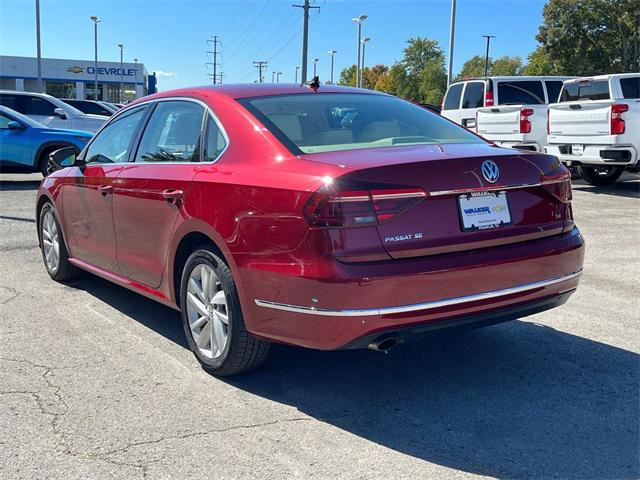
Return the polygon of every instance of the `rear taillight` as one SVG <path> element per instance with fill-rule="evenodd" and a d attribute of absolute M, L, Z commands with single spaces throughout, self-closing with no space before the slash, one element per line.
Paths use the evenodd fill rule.
<path fill-rule="evenodd" d="M 630 109 L 627 104 L 613 104 L 611 107 L 611 116 L 610 121 L 611 133 L 612 135 L 625 133 L 625 122 L 622 118 L 622 114 Z"/>
<path fill-rule="evenodd" d="M 519 125 L 519 129 L 520 133 L 531 133 L 531 123 L 528 118 L 530 116 L 534 113 L 533 109 L 529 108 L 524 108 L 520 110 Z"/>
<path fill-rule="evenodd" d="M 557 175 L 549 176 L 542 176 L 541 183 L 546 190 L 563 203 L 570 203 L 572 199 L 571 175 L 569 171 L 563 168 L 563 172 Z"/>
<path fill-rule="evenodd" d="M 385 188 L 378 186 L 374 186 L 362 188 L 352 188 L 345 186 L 330 185 L 322 188 L 311 197 L 304 208 L 304 215 L 309 225 L 315 227 L 353 227 L 374 226 L 391 220 L 423 200 L 428 194 L 421 188 Z"/>
<path fill-rule="evenodd" d="M 485 94 L 485 101 L 484 105 L 485 107 L 490 106 L 494 106 L 494 102 L 493 93 L 492 91 L 486 91 Z"/>

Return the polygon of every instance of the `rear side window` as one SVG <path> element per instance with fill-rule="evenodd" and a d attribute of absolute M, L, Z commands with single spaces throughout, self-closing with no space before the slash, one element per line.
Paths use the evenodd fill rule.
<path fill-rule="evenodd" d="M 204 147 L 204 162 L 211 162 L 215 160 L 222 153 L 226 146 L 226 140 L 221 130 L 211 116 L 208 115 L 206 131 L 206 139 Z"/>
<path fill-rule="evenodd" d="M 147 107 L 143 106 L 122 114 L 103 128 L 92 141 L 89 146 L 86 153 L 85 158 L 87 162 L 111 163 L 120 163 L 127 162 L 134 135 L 140 122 L 143 117 Z"/>
<path fill-rule="evenodd" d="M 623 98 L 628 99 L 636 99 L 640 98 L 640 77 L 633 77 L 627 78 L 620 79 L 620 83 L 622 91 Z"/>
<path fill-rule="evenodd" d="M 592 81 L 573 82 L 564 84 L 559 101 L 561 102 L 583 100 L 602 100 L 610 98 L 608 80 L 598 80 Z"/>
<path fill-rule="evenodd" d="M 51 116 L 55 115 L 55 105 L 47 100 L 37 97 L 32 97 L 28 96 L 30 97 L 25 97 L 25 114 L 30 115 Z"/>
<path fill-rule="evenodd" d="M 558 101 L 559 95 L 562 88 L 563 82 L 561 81 L 545 81 L 546 89 L 547 89 L 548 103 L 554 103 Z"/>
<path fill-rule="evenodd" d="M 94 103 L 90 102 L 86 102 L 78 101 L 80 102 L 63 100 L 66 103 L 80 110 L 84 113 L 89 114 L 93 114 L 106 116 L 110 116 L 113 114 L 105 108 L 99 104 Z"/>
<path fill-rule="evenodd" d="M 462 108 L 480 108 L 484 106 L 484 84 L 481 82 L 469 82 L 466 86 L 463 97 Z"/>
<path fill-rule="evenodd" d="M 4 106 L 12 109 L 16 111 L 24 114 L 23 103 L 21 100 L 21 96 L 10 94 L 0 94 L 0 104 Z"/>
<path fill-rule="evenodd" d="M 498 105 L 521 104 L 532 105 L 545 104 L 545 100 L 543 88 L 541 81 L 512 81 L 508 82 L 499 82 L 497 87 L 498 93 Z"/>
<path fill-rule="evenodd" d="M 449 110 L 458 109 L 460 106 L 460 101 L 463 87 L 464 83 L 459 83 L 451 86 L 448 91 L 445 98 L 443 110 Z"/>
<path fill-rule="evenodd" d="M 204 108 L 196 103 L 185 101 L 164 101 L 159 103 L 153 112 L 142 137 L 135 161 L 140 162 L 199 162 L 199 152 L 200 138 Z"/>

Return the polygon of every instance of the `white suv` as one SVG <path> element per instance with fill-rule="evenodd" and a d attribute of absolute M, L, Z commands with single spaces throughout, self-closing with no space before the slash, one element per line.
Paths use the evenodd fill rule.
<path fill-rule="evenodd" d="M 479 109 L 493 106 L 544 104 L 556 101 L 564 81 L 568 77 L 538 76 L 498 76 L 466 79 L 455 82 L 450 85 L 443 101 L 441 115 L 475 132 L 477 125 L 476 115 Z"/>
<path fill-rule="evenodd" d="M 107 116 L 85 114 L 79 110 L 50 95 L 30 92 L 0 90 L 0 104 L 29 117 L 49 127 L 67 129 L 90 131 L 95 132 L 108 120 Z"/>

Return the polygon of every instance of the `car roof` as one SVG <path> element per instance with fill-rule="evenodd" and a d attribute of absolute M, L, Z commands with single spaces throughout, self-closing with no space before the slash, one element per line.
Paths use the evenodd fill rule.
<path fill-rule="evenodd" d="M 550 75 L 542 76 L 526 76 L 523 75 L 519 76 L 491 76 L 471 77 L 457 80 L 451 83 L 460 83 L 470 81 L 495 80 L 497 81 L 532 80 L 562 80 L 574 78 L 570 76 L 554 76 Z"/>
<path fill-rule="evenodd" d="M 565 79 L 565 83 L 573 82 L 574 83 L 587 81 L 594 80 L 606 80 L 614 78 L 627 78 L 640 77 L 640 73 L 636 72 L 634 73 L 608 74 L 589 76 L 574 78 L 566 80 Z"/>
<path fill-rule="evenodd" d="M 216 95 L 225 96 L 234 99 L 277 95 L 298 94 L 304 94 L 313 93 L 313 90 L 307 85 L 303 85 L 292 83 L 257 83 L 253 84 L 238 84 L 212 85 L 200 86 L 166 91 L 139 99 L 144 101 L 156 98 L 160 98 L 180 96 L 197 96 Z M 318 93 L 353 93 L 386 95 L 386 94 L 369 90 L 342 86 L 321 84 L 318 89 Z"/>

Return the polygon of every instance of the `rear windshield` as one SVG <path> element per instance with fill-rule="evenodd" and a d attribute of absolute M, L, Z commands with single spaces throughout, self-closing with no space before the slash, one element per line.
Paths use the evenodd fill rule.
<path fill-rule="evenodd" d="M 391 96 L 370 94 L 334 93 L 310 93 L 251 98 L 238 100 L 250 111 L 277 137 L 294 153 L 312 153 L 367 148 L 378 148 L 402 145 L 466 143 L 484 143 L 481 139 L 459 126 L 419 106 Z"/>
<path fill-rule="evenodd" d="M 522 104 L 529 105 L 545 104 L 545 99 L 543 87 L 541 81 L 511 81 L 507 82 L 499 82 L 497 87 L 498 95 L 498 105 Z"/>
<path fill-rule="evenodd" d="M 560 95 L 559 102 L 575 101 L 580 100 L 602 100 L 610 98 L 608 80 L 598 80 L 594 81 L 588 81 L 572 82 L 564 84 L 563 88 Z"/>
<path fill-rule="evenodd" d="M 622 90 L 623 98 L 628 99 L 636 99 L 640 98 L 640 75 L 639 77 L 622 78 L 620 81 L 621 88 Z"/>

